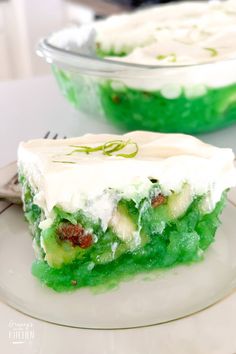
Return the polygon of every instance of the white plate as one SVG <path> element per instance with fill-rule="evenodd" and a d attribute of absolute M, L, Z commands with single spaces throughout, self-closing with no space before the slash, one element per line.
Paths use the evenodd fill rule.
<path fill-rule="evenodd" d="M 39 319 L 59 324 L 84 328 L 127 328 L 151 325 L 169 321 L 186 316 L 209 306 L 221 299 L 232 291 L 236 285 L 236 255 L 235 218 L 236 207 L 228 203 L 222 218 L 223 223 L 217 233 L 215 242 L 206 253 L 204 261 L 190 266 L 180 266 L 171 270 L 159 272 L 149 276 L 139 276 L 130 281 L 121 283 L 119 288 L 104 293 L 94 294 L 88 289 L 78 290 L 72 293 L 57 293 L 41 285 L 38 280 L 31 275 L 31 264 L 34 258 L 29 231 L 20 207 L 12 206 L 3 212 L 0 216 L 0 296 L 9 305 L 22 312 Z"/>

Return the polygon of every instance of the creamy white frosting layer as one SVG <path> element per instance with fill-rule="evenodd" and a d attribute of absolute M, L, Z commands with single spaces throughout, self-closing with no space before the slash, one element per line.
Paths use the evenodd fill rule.
<path fill-rule="evenodd" d="M 100 48 L 106 52 L 111 51 L 118 54 L 124 52 L 129 54 L 121 58 L 116 58 L 112 57 L 109 59 L 133 63 L 152 65 L 177 65 L 194 64 L 232 58 L 236 58 L 236 4 L 235 0 L 226 0 L 228 1 L 195 2 L 184 2 L 176 4 L 165 5 L 153 7 L 128 14 L 112 16 L 105 20 L 96 23 L 95 28 L 97 33 L 96 40 L 99 44 Z"/>
<path fill-rule="evenodd" d="M 114 54 L 105 58 L 120 63 L 138 64 L 158 67 L 157 69 L 144 71 L 143 74 L 132 71 L 133 75 L 130 75 L 129 68 L 124 68 L 120 82 L 134 89 L 153 90 L 160 90 L 162 95 L 169 99 L 177 98 L 182 92 L 189 98 L 204 95 L 208 88 L 217 88 L 236 83 L 236 0 L 230 0 L 225 1 L 183 2 L 175 4 L 156 6 L 127 14 L 112 16 L 85 26 L 68 28 L 55 33 L 49 38 L 49 42 L 58 47 L 76 52 L 95 56 L 95 42 L 103 52 Z M 190 66 L 204 63 L 209 65 Z M 127 54 L 123 56 L 118 55 L 123 52 Z M 186 65 L 180 69 L 179 65 Z"/>
<path fill-rule="evenodd" d="M 43 209 L 48 220 L 44 226 L 47 228 L 53 215 L 52 211 L 54 206 L 59 206 L 69 212 L 74 212 L 79 209 L 89 212 L 93 217 L 102 221 L 102 226 L 106 228 L 118 198 L 125 197 L 137 200 L 147 194 L 152 184 L 150 177 L 159 180 L 162 192 L 167 195 L 174 191 L 179 192 L 186 182 L 190 185 L 192 195 L 207 195 L 205 208 L 210 211 L 220 199 L 222 192 L 226 189 L 236 185 L 236 171 L 233 163 L 234 155 L 231 149 L 223 149 L 208 145 L 191 136 L 180 134 L 163 134 L 148 132 L 137 131 L 123 135 L 113 135 L 105 134 L 95 135 L 89 134 L 76 138 L 59 140 L 39 139 L 21 143 L 18 150 L 18 162 L 20 171 L 27 179 L 34 191 L 35 195 L 34 202 Z M 114 139 L 131 140 L 138 144 L 138 152 L 135 157 L 129 158 L 103 155 L 101 151 L 89 154 L 80 152 L 68 155 L 73 149 L 70 145 L 85 145 L 94 147 Z M 129 145 L 126 152 L 133 148 Z M 75 162 L 74 164 L 64 162 Z"/>

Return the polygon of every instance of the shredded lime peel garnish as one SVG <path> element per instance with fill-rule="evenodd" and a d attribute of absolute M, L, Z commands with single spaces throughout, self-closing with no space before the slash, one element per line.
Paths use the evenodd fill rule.
<path fill-rule="evenodd" d="M 203 48 L 206 50 L 210 52 L 211 57 L 214 57 L 218 55 L 218 51 L 214 48 Z"/>
<path fill-rule="evenodd" d="M 162 55 L 162 54 L 156 56 L 157 61 L 158 60 L 162 60 L 167 59 L 171 62 L 176 62 L 177 58 L 176 57 L 176 53 L 170 53 L 166 55 Z"/>
<path fill-rule="evenodd" d="M 80 153 L 81 152 L 87 154 L 89 154 L 95 152 L 100 151 L 106 156 L 117 156 L 127 158 L 132 158 L 136 156 L 138 152 L 138 147 L 137 143 L 131 140 L 111 140 L 101 145 L 93 147 L 89 146 L 77 145 L 71 145 L 69 146 L 75 148 L 74 150 L 67 154 L 67 156 L 70 156 L 76 153 Z M 134 147 L 134 151 L 130 153 L 121 153 L 115 154 L 115 153 L 120 151 L 128 146 L 131 145 Z"/>
<path fill-rule="evenodd" d="M 64 161 L 54 160 L 51 162 L 56 163 L 70 164 L 76 164 L 76 162 L 70 161 Z"/>

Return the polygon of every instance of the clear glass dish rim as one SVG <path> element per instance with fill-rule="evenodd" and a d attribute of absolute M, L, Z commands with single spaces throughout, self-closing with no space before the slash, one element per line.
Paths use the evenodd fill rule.
<path fill-rule="evenodd" d="M 186 70 L 194 70 L 202 68 L 206 69 L 220 64 L 222 65 L 234 62 L 236 63 L 236 58 L 232 58 L 216 61 L 211 61 L 193 64 L 177 65 L 166 65 L 159 66 L 138 64 L 115 61 L 101 58 L 86 54 L 75 52 L 58 47 L 49 42 L 51 36 L 41 38 L 36 47 L 36 52 L 39 56 L 44 58 L 49 64 L 57 63 L 66 68 L 73 70 L 79 71 L 86 74 L 94 74 L 100 76 L 111 76 L 115 74 L 127 78 L 135 76 L 141 77 L 153 75 L 154 73 L 167 71 L 166 72 Z"/>

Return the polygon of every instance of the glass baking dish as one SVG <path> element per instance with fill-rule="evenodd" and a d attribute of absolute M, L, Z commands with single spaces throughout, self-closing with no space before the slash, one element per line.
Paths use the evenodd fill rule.
<path fill-rule="evenodd" d="M 65 45 L 61 47 L 51 43 L 51 35 L 39 42 L 37 52 L 49 62 L 63 95 L 79 110 L 97 118 L 101 117 L 124 130 L 148 130 L 164 132 L 177 132 L 195 134 L 210 131 L 228 126 L 236 121 L 236 59 L 193 65 L 169 66 L 156 66 L 132 64 L 99 58 L 92 49 L 84 51 L 84 45 L 74 50 Z"/>

